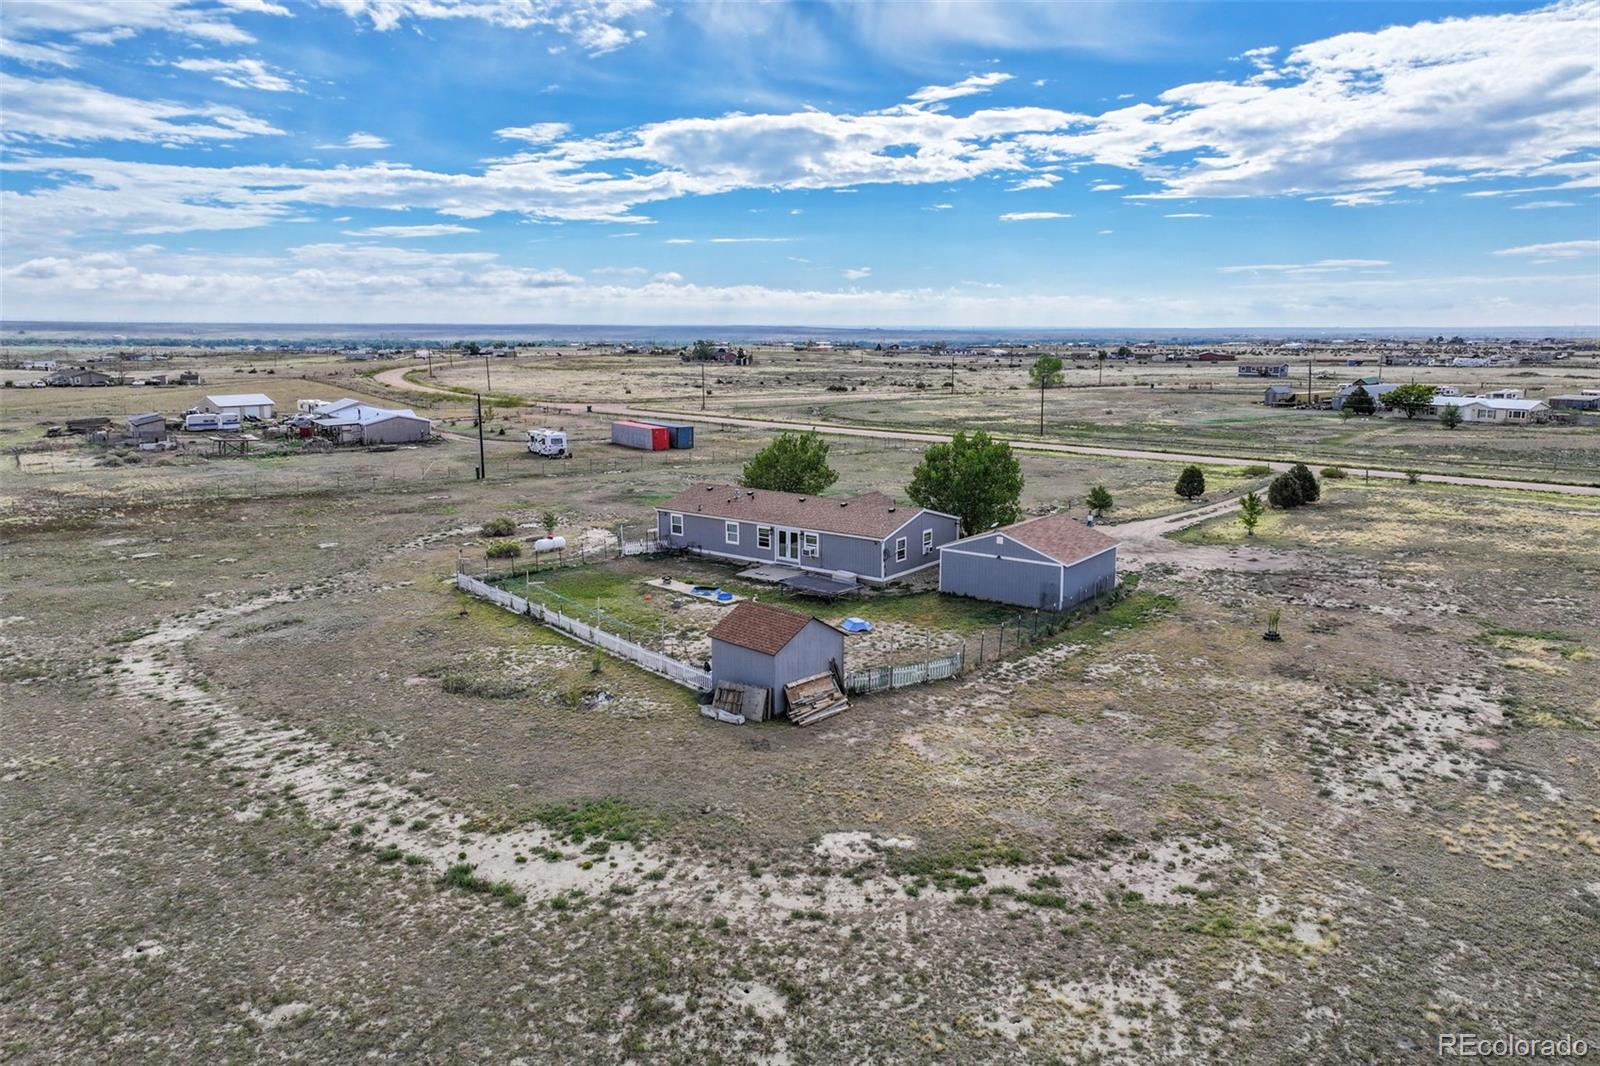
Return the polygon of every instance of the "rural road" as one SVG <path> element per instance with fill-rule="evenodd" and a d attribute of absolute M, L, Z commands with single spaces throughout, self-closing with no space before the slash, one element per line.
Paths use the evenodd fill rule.
<path fill-rule="evenodd" d="M 653 411 L 621 405 L 593 404 L 593 413 L 633 417 L 682 419 L 752 428 L 784 430 L 811 430 L 830 435 L 935 443 L 950 440 L 950 435 L 844 425 L 825 422 L 798 422 L 691 412 Z M 1294 463 L 1287 461 L 1068 444 L 1000 437 L 1019 450 L 1054 452 L 1169 462 L 1198 463 L 1227 466 L 1268 465 L 1275 472 L 1287 471 Z M 1586 496 L 1600 496 L 1600 486 L 1566 484 L 1456 475 L 1420 474 L 1419 479 L 1425 482 L 1488 488 L 1514 489 Z M 1409 474 L 1400 470 L 1349 467 L 1353 476 L 1358 472 L 1374 478 L 1405 479 Z M 585 404 L 560 405 L 571 413 L 584 413 Z"/>
<path fill-rule="evenodd" d="M 399 366 L 381 372 L 373 376 L 373 380 L 388 387 L 400 390 L 431 393 L 450 397 L 464 402 L 470 398 L 449 390 L 421 383 L 406 380 L 404 375 L 417 368 L 413 366 Z"/>

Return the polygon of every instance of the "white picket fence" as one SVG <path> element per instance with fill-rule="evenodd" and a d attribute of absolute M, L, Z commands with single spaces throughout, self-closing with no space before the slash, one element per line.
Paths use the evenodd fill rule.
<path fill-rule="evenodd" d="M 523 598 L 463 573 L 456 573 L 456 584 L 462 591 L 495 604 L 511 612 L 528 617 L 585 643 L 598 647 L 607 652 L 675 682 L 698 691 L 711 688 L 711 675 L 706 672 L 551 609 L 540 603 Z"/>
<path fill-rule="evenodd" d="M 959 676 L 964 664 L 964 653 L 959 652 L 949 656 L 917 663 L 875 667 L 851 672 L 844 678 L 847 694 L 869 694 Z"/>

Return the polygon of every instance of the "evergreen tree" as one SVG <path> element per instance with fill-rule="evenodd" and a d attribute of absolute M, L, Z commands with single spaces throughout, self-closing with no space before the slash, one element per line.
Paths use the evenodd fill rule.
<path fill-rule="evenodd" d="M 1266 505 L 1257 493 L 1252 491 L 1240 499 L 1240 520 L 1247 530 L 1247 535 L 1253 537 L 1255 529 L 1266 509 Z"/>
<path fill-rule="evenodd" d="M 1175 491 L 1177 495 L 1187 500 L 1194 500 L 1202 496 L 1206 490 L 1206 484 L 1204 474 L 1199 465 L 1189 465 L 1184 468 L 1176 482 Z"/>
<path fill-rule="evenodd" d="M 1364 385 L 1359 385 L 1347 396 L 1344 402 L 1344 408 L 1357 415 L 1368 416 L 1373 415 L 1376 411 L 1376 405 L 1370 393 L 1368 393 Z"/>
<path fill-rule="evenodd" d="M 1320 485 L 1314 474 L 1304 463 L 1293 465 L 1289 472 L 1300 484 L 1302 503 L 1313 503 L 1320 499 Z"/>
<path fill-rule="evenodd" d="M 1285 510 L 1300 506 L 1305 502 L 1301 481 L 1291 473 L 1279 474 L 1270 484 L 1268 491 L 1268 500 L 1273 508 Z"/>
<path fill-rule="evenodd" d="M 1095 516 L 1099 517 L 1114 507 L 1113 497 L 1104 486 L 1097 485 L 1090 490 L 1086 497 L 1086 504 L 1088 508 Z"/>

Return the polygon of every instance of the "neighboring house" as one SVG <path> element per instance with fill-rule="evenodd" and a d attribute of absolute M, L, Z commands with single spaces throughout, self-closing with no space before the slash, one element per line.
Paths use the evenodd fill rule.
<path fill-rule="evenodd" d="M 407 409 L 392 409 L 379 407 L 351 399 L 323 404 L 310 413 L 311 424 L 316 431 L 340 443 L 368 445 L 424 442 L 432 437 L 432 421 Z"/>
<path fill-rule="evenodd" d="M 1238 377 L 1287 378 L 1289 373 L 1289 364 L 1285 363 L 1278 364 L 1240 364 L 1237 368 Z"/>
<path fill-rule="evenodd" d="M 139 442 L 156 441 L 165 439 L 167 435 L 165 417 L 159 413 L 151 412 L 130 416 L 127 420 L 128 435 Z"/>
<path fill-rule="evenodd" d="M 84 368 L 69 368 L 50 375 L 46 380 L 48 385 L 63 387 L 76 387 L 109 386 L 112 382 L 110 375 Z"/>
<path fill-rule="evenodd" d="M 660 545 L 751 563 L 775 563 L 824 574 L 847 573 L 864 582 L 882 584 L 938 564 L 938 548 L 959 538 L 959 518 L 913 505 L 904 507 L 885 494 L 872 492 L 852 497 L 809 496 L 709 483 L 688 488 L 657 507 L 657 534 Z"/>
<path fill-rule="evenodd" d="M 231 414 L 241 419 L 249 418 L 270 419 L 275 416 L 275 403 L 270 397 L 260 393 L 251 394 L 230 394 L 208 395 L 197 407 L 197 411 L 204 413 Z"/>
<path fill-rule="evenodd" d="M 835 627 L 810 616 L 756 602 L 737 604 L 710 632 L 713 689 L 719 683 L 747 684 L 768 690 L 774 715 L 786 715 L 789 708 L 783 686 L 818 674 L 832 672 L 842 681 L 844 670 L 844 634 Z"/>
<path fill-rule="evenodd" d="M 1115 586 L 1117 541 L 1063 513 L 1026 520 L 957 541 L 940 549 L 940 592 L 1038 609 L 1063 611 L 1095 596 L 1108 592 Z"/>
<path fill-rule="evenodd" d="M 1482 398 L 1493 399 L 1526 399 L 1525 389 L 1508 387 L 1495 390 L 1482 394 Z"/>
<path fill-rule="evenodd" d="M 1264 403 L 1268 406 L 1283 406 L 1292 405 L 1295 401 L 1295 392 L 1292 386 L 1285 384 L 1275 384 L 1267 387 L 1264 391 Z"/>
<path fill-rule="evenodd" d="M 1341 410 L 1345 403 L 1358 387 L 1364 388 L 1378 407 L 1385 406 L 1382 397 L 1388 392 L 1398 387 L 1400 383 L 1388 382 L 1390 383 L 1379 382 L 1375 379 L 1364 379 L 1338 387 L 1329 403 L 1333 410 Z"/>
<path fill-rule="evenodd" d="M 1521 399 L 1506 399 L 1486 397 L 1436 397 L 1430 410 L 1436 417 L 1445 407 L 1454 406 L 1460 410 L 1463 422 L 1523 424 L 1546 421 L 1551 406 L 1543 401 Z"/>

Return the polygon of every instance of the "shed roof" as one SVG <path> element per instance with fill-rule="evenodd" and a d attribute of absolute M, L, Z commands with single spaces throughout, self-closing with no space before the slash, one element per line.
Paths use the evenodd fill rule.
<path fill-rule="evenodd" d="M 891 534 L 923 510 L 913 505 L 899 506 L 894 499 L 880 492 L 870 492 L 851 497 L 812 496 L 765 490 L 755 490 L 724 484 L 704 484 L 685 489 L 657 507 L 662 510 L 700 514 L 727 519 L 777 524 L 812 530 L 881 539 Z"/>
<path fill-rule="evenodd" d="M 224 407 L 275 406 L 274 400 L 264 394 L 258 393 L 249 393 L 245 394 L 229 394 L 207 395 L 206 400 L 215 406 Z"/>
<path fill-rule="evenodd" d="M 130 425 L 140 425 L 152 422 L 165 422 L 164 416 L 156 412 L 148 412 L 129 416 L 127 420 Z"/>
<path fill-rule="evenodd" d="M 736 605 L 710 632 L 711 639 L 728 643 L 767 655 L 775 655 L 785 647 L 811 622 L 820 620 L 804 614 L 756 602 L 750 601 Z"/>
<path fill-rule="evenodd" d="M 1085 525 L 1064 512 L 1025 520 L 1011 525 L 990 530 L 955 543 L 969 544 L 983 537 L 1003 535 L 1065 564 L 1070 564 L 1097 554 L 1117 545 L 1117 540 L 1094 528 Z"/>

